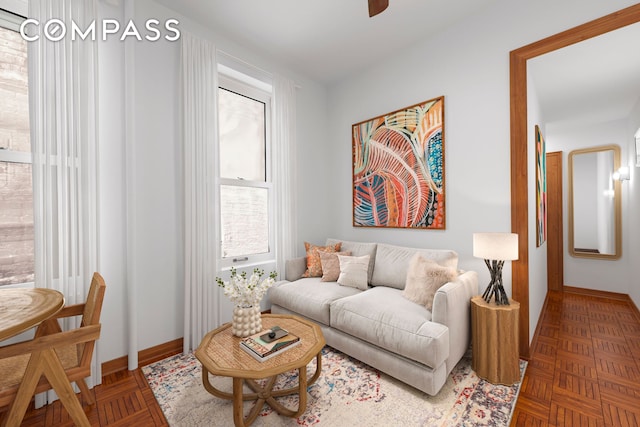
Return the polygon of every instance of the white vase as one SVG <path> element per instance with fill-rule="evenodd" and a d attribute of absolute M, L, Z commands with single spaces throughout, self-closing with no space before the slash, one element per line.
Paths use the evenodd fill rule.
<path fill-rule="evenodd" d="M 244 338 L 259 332 L 262 330 L 261 314 L 259 305 L 255 306 L 242 306 L 238 305 L 234 307 L 232 323 L 232 332 L 235 336 Z"/>

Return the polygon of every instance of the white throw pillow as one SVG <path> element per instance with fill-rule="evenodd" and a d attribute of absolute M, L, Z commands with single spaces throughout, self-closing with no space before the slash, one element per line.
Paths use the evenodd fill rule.
<path fill-rule="evenodd" d="M 448 282 L 454 280 L 457 276 L 457 272 L 454 268 L 442 266 L 432 260 L 425 258 L 417 252 L 410 261 L 405 287 L 402 293 L 404 297 L 418 304 L 425 306 L 428 310 L 432 310 L 433 301 L 436 291 L 442 286 Z"/>
<path fill-rule="evenodd" d="M 368 268 L 370 256 L 368 255 L 358 257 L 352 256 L 338 255 L 340 266 L 340 274 L 337 281 L 340 285 L 356 288 L 362 290 L 366 290 L 368 287 Z"/>

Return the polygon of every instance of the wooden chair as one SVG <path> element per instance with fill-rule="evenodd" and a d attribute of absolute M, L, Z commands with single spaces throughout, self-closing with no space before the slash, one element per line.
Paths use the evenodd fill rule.
<path fill-rule="evenodd" d="M 71 381 L 76 383 L 85 399 L 91 405 L 95 404 L 95 398 L 84 380 L 91 375 L 91 361 L 96 340 L 100 337 L 100 315 L 106 286 L 101 275 L 96 272 L 93 276 L 86 303 L 67 306 L 38 326 L 33 340 L 0 347 L 0 408 L 10 405 L 9 412 L 5 414 L 3 425 L 19 425 L 34 394 L 53 389 L 77 426 L 88 426 L 89 422 L 71 385 Z M 82 315 L 82 320 L 79 328 L 63 332 L 57 319 Z"/>

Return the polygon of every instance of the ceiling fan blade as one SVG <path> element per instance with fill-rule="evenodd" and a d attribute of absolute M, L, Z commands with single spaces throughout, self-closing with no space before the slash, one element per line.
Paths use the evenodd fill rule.
<path fill-rule="evenodd" d="M 372 17 L 382 12 L 388 7 L 389 1 L 387 0 L 368 0 L 369 12 L 369 16 Z"/>

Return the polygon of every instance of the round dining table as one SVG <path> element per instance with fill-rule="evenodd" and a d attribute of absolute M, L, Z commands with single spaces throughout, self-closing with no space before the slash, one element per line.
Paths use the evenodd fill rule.
<path fill-rule="evenodd" d="M 43 288 L 12 288 L 8 289 L 0 289 L 0 341 L 7 339 L 40 324 L 43 321 L 60 311 L 64 305 L 64 297 L 62 293 L 56 290 Z"/>

